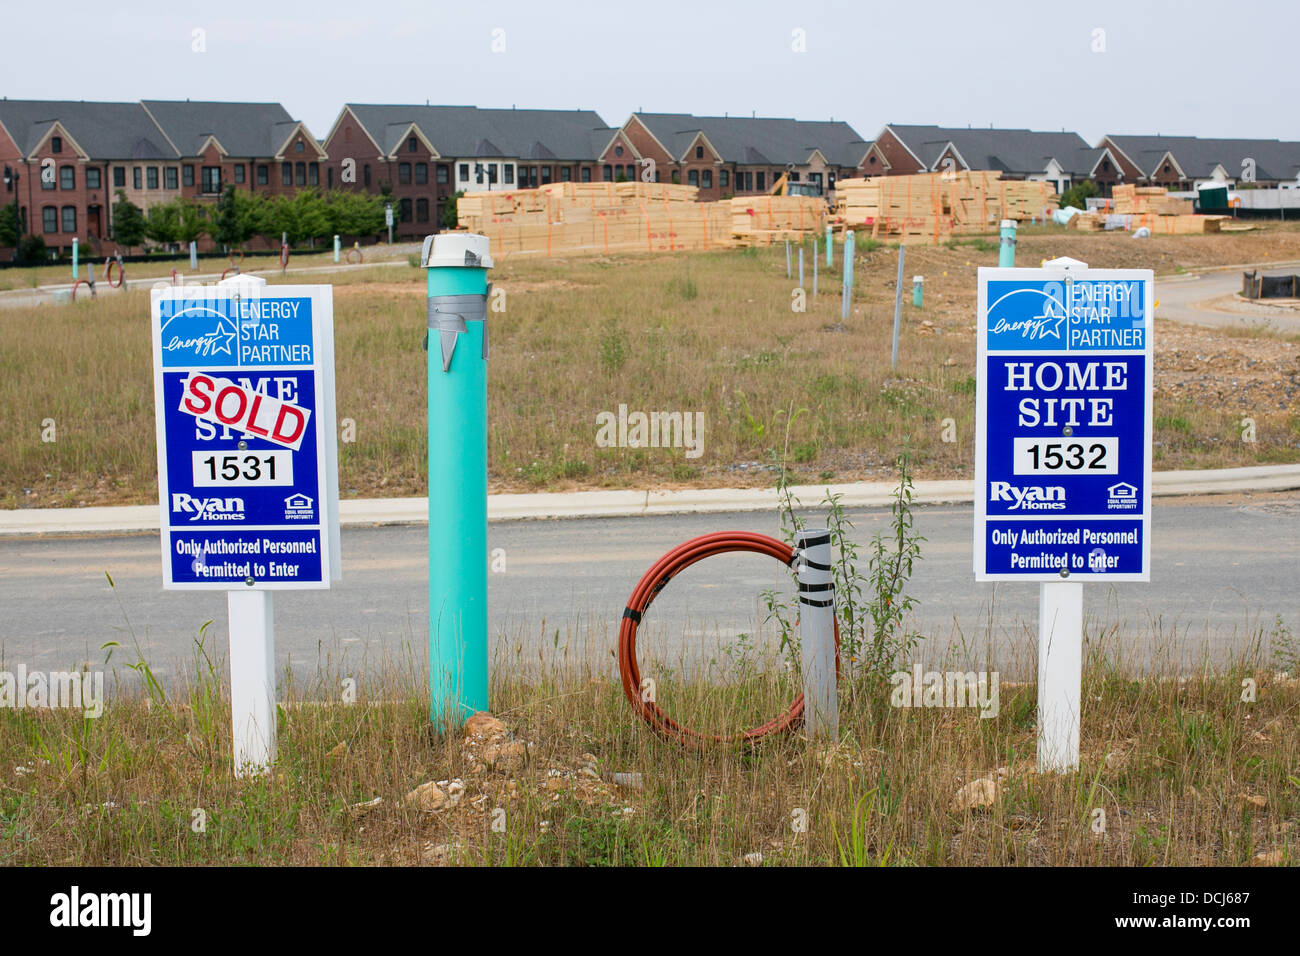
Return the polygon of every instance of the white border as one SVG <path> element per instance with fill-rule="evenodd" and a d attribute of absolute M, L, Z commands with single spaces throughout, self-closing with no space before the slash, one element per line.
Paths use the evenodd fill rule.
<path fill-rule="evenodd" d="M 170 496 L 166 470 L 167 453 L 164 421 L 161 331 L 161 305 L 162 301 L 230 299 L 237 293 L 247 296 L 249 292 L 208 286 L 155 287 L 151 293 L 150 321 L 154 366 L 154 388 L 160 524 L 160 543 L 164 590 L 246 591 L 305 590 L 328 589 L 341 575 L 334 361 L 332 286 L 263 286 L 256 295 L 260 299 L 299 297 L 311 299 L 314 362 L 309 370 L 315 373 L 315 434 L 317 445 L 318 522 L 304 527 L 320 530 L 322 581 L 256 582 L 250 586 L 236 587 L 233 582 L 178 582 L 172 581 Z M 305 371 L 304 366 L 258 367 L 272 374 L 278 370 Z M 269 526 L 241 525 L 239 531 L 273 530 Z M 206 531 L 222 529 L 202 528 Z"/>
<path fill-rule="evenodd" d="M 973 570 L 977 581 L 1014 581 L 1051 583 L 1074 582 L 1150 582 L 1151 542 L 1154 349 L 1154 270 L 1126 269 L 1091 269 L 1081 266 L 1072 268 L 979 267 L 978 272 L 977 333 L 973 550 Z M 990 573 L 985 570 L 987 527 L 987 434 L 988 422 L 986 366 L 988 357 L 987 286 L 989 281 L 1064 281 L 1068 277 L 1077 280 L 1107 280 L 1140 281 L 1145 284 L 1145 395 L 1143 501 L 1141 513 L 1093 516 L 1085 520 L 1141 520 L 1142 568 L 1139 573 L 1110 573 L 1072 570 L 1067 578 L 1056 572 Z M 1085 353 L 1054 349 L 1029 351 L 995 350 L 994 355 L 1025 355 L 1035 357 L 1066 356 L 1076 358 L 1082 354 L 1104 358 L 1108 354 L 1131 356 L 1138 354 L 1135 350 Z M 1041 518 L 1059 517 L 1067 519 L 1074 516 L 1045 515 Z"/>

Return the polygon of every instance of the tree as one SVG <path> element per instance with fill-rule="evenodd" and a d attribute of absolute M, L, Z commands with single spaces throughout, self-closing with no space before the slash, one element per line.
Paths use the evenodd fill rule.
<path fill-rule="evenodd" d="M 264 232 L 273 243 L 280 233 L 286 234 L 290 245 L 329 234 L 331 225 L 327 204 L 315 189 L 304 189 L 292 197 L 278 196 L 269 202 Z"/>
<path fill-rule="evenodd" d="M 0 210 L 0 246 L 14 249 L 18 247 L 22 233 L 20 217 L 15 205 L 6 203 Z"/>
<path fill-rule="evenodd" d="M 180 214 L 177 201 L 169 201 L 151 205 L 146 212 L 144 220 L 145 224 L 144 233 L 145 237 L 156 244 L 165 245 L 177 242 L 179 238 L 179 224 Z"/>
<path fill-rule="evenodd" d="M 206 206 L 192 199 L 179 198 L 175 201 L 177 212 L 176 235 L 178 240 L 187 246 L 192 241 L 207 233 L 210 228 Z"/>
<path fill-rule="evenodd" d="M 464 195 L 464 191 L 457 191 L 445 201 L 442 207 L 441 220 L 442 227 L 446 229 L 455 229 L 459 227 L 458 216 L 458 199 Z"/>
<path fill-rule="evenodd" d="M 121 245 L 127 247 L 139 246 L 145 237 L 146 227 L 144 216 L 139 207 L 127 200 L 124 191 L 118 189 L 112 215 L 113 238 Z"/>
<path fill-rule="evenodd" d="M 1100 194 L 1100 188 L 1091 180 L 1085 180 L 1066 190 L 1060 197 L 1058 204 L 1061 209 L 1071 206 L 1081 210 L 1086 209 L 1086 199 Z"/>
<path fill-rule="evenodd" d="M 38 235 L 30 235 L 22 238 L 18 248 L 18 261 L 27 264 L 38 264 L 48 260 L 46 244 L 42 236 Z"/>
<path fill-rule="evenodd" d="M 366 193 L 337 190 L 330 193 L 325 197 L 330 231 L 341 236 L 368 236 L 380 232 L 384 227 L 384 207 L 380 198 Z"/>

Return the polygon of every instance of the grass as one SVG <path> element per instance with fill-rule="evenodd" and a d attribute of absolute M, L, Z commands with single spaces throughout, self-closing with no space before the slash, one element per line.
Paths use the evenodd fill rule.
<path fill-rule="evenodd" d="M 605 257 L 558 262 L 501 259 L 491 277 L 505 294 L 505 312 L 493 312 L 489 374 L 489 470 L 493 490 L 767 485 L 776 479 L 770 465 L 789 409 L 800 413 L 791 432 L 796 482 L 831 473 L 841 481 L 887 478 L 896 448 L 910 444 L 919 478 L 969 476 L 973 462 L 974 270 L 997 259 L 974 242 L 965 246 L 908 249 L 907 268 L 926 277 L 926 310 L 905 304 L 899 367 L 891 370 L 889 355 L 897 252 L 878 243 L 861 243 L 852 314 L 841 322 L 837 269 L 821 270 L 819 296 L 794 313 L 782 247 L 678 255 Z M 65 305 L 0 309 L 0 507 L 143 503 L 156 499 L 147 290 L 136 290 Z M 421 269 L 398 265 L 390 269 L 324 273 L 297 280 L 334 283 L 339 419 L 351 421 L 355 438 L 340 447 L 340 486 L 344 495 L 418 495 L 425 490 L 424 287 Z M 1223 401 L 1193 403 L 1162 389 L 1157 358 L 1156 461 L 1160 468 L 1225 467 L 1300 459 L 1292 413 L 1283 408 L 1255 412 L 1257 441 L 1241 442 L 1240 410 Z M 1108 236 L 1026 237 L 1020 249 L 1026 262 L 1071 252 L 1098 266 L 1172 265 L 1244 257 L 1300 235 L 1275 236 L 1189 237 L 1230 240 L 1234 245 L 1191 243 L 1183 236 L 1138 244 Z M 622 405 L 635 411 L 703 412 L 704 454 L 688 460 L 682 447 L 598 448 L 596 415 Z M 1269 246 L 1240 246 L 1267 238 Z"/>
<path fill-rule="evenodd" d="M 162 702 L 129 670 L 96 721 L 66 711 L 0 710 L 0 863 L 12 865 L 415 864 L 438 862 L 474 865 L 737 865 L 759 853 L 764 865 L 1242 865 L 1269 851 L 1295 866 L 1300 806 L 1300 741 L 1292 731 L 1300 687 L 1246 662 L 1181 680 L 1119 669 L 1094 637 L 1089 643 L 1083 686 L 1082 769 L 1075 775 L 1035 774 L 1035 689 L 1003 683 L 999 715 L 983 721 L 973 709 L 895 709 L 867 685 L 842 688 L 841 741 L 832 748 L 789 736 L 746 750 L 725 746 L 690 751 L 654 737 L 630 711 L 616 678 L 564 662 L 564 647 L 534 663 L 499 661 L 491 687 L 495 711 L 521 746 L 515 759 L 477 770 L 458 731 L 429 724 L 424 673 L 410 658 L 370 671 L 352 704 L 338 703 L 339 675 L 320 673 L 310 682 L 282 681 L 278 764 L 272 775 L 236 781 L 231 772 L 228 690 L 218 678 L 224 667 L 204 661 Z M 795 678 L 754 658 L 721 681 L 677 678 L 662 664 L 642 668 L 661 677 L 657 700 L 693 726 L 736 729 L 786 706 Z M 458 780 L 466 787 L 456 807 L 428 814 L 404 805 L 403 796 L 424 782 Z M 952 809 L 955 792 L 982 775 L 1000 779 L 993 805 L 973 810 Z M 1257 702 L 1241 702 L 1244 678 L 1258 680 Z M 616 784 L 614 774 L 641 773 L 641 787 Z M 1094 832 L 1098 808 L 1105 812 L 1105 833 Z"/>

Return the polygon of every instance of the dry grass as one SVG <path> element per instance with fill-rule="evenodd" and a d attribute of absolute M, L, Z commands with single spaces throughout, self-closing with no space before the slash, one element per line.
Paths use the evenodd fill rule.
<path fill-rule="evenodd" d="M 604 257 L 568 262 L 500 261 L 491 278 L 506 294 L 506 310 L 491 316 L 489 469 L 494 490 L 770 484 L 790 420 L 788 453 L 798 482 L 886 478 L 904 440 L 913 448 L 919 478 L 969 475 L 973 456 L 974 269 L 997 260 L 993 243 L 976 237 L 959 245 L 908 250 L 907 273 L 927 276 L 925 311 L 905 306 L 899 370 L 888 366 L 896 251 L 863 242 L 852 315 L 841 324 L 837 272 L 821 274 L 821 294 L 804 313 L 793 313 L 782 248 L 669 256 Z M 60 307 L 0 309 L 0 508 L 150 502 L 156 497 L 147 293 L 140 290 Z M 344 495 L 420 495 L 425 486 L 423 271 L 396 267 L 309 277 L 335 284 L 339 417 L 355 421 L 355 442 L 341 445 L 340 484 Z M 1160 468 L 1218 467 L 1298 460 L 1300 423 L 1284 397 L 1256 410 L 1235 380 L 1261 343 L 1281 351 L 1268 370 L 1273 379 L 1294 387 L 1294 342 L 1261 334 L 1235 337 L 1222 367 L 1183 390 L 1167 390 L 1157 355 L 1157 463 Z M 1113 236 L 1025 235 L 1020 254 L 1027 261 L 1068 252 L 1097 266 L 1144 265 L 1167 271 L 1206 261 L 1300 253 L 1300 232 L 1164 238 L 1144 243 Z M 703 412 L 703 456 L 689 459 L 682 448 L 599 448 L 596 414 L 617 411 L 622 403 L 631 411 Z M 1258 441 L 1241 442 L 1241 415 L 1254 413 Z M 57 442 L 40 441 L 45 419 L 55 419 Z M 944 420 L 952 418 L 958 441 L 943 442 Z"/>
<path fill-rule="evenodd" d="M 865 683 L 843 690 L 842 742 L 832 749 L 789 736 L 748 751 L 723 746 L 692 752 L 656 738 L 632 715 L 615 678 L 564 664 L 562 648 L 531 665 L 527 680 L 505 665 L 496 668 L 492 694 L 517 755 L 483 769 L 486 740 L 466 749 L 459 731 L 440 732 L 428 722 L 422 668 L 410 658 L 368 671 L 354 705 L 312 702 L 338 698 L 339 675 L 322 673 L 308 685 L 283 682 L 279 763 L 272 776 L 236 782 L 231 774 L 228 690 L 206 664 L 165 702 L 150 702 L 129 670 L 97 721 L 52 711 L 0 711 L 0 862 L 11 864 L 263 864 L 736 865 L 757 852 L 765 865 L 1243 865 L 1265 852 L 1294 866 L 1300 803 L 1300 740 L 1294 732 L 1300 687 L 1248 662 L 1181 680 L 1125 673 L 1094 639 L 1085 673 L 1081 772 L 1071 776 L 1035 774 L 1035 688 L 1003 686 L 999 716 L 982 720 L 974 710 L 893 709 Z M 792 679 L 780 668 L 738 672 L 720 683 L 665 680 L 659 690 L 660 705 L 704 721 L 736 709 L 772 714 L 788 702 Z M 425 782 L 458 780 L 465 785 L 457 806 L 428 813 L 404 805 L 404 795 Z M 953 809 L 956 791 L 982 776 L 998 782 L 990 807 Z M 1241 680 L 1252 675 L 1260 682 L 1258 703 L 1241 702 Z M 614 773 L 641 773 L 640 787 L 614 783 Z M 1105 812 L 1105 832 L 1096 833 L 1097 808 Z"/>

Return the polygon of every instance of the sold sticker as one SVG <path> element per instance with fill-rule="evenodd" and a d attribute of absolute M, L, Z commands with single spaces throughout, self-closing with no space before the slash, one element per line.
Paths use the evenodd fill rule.
<path fill-rule="evenodd" d="M 194 371 L 185 381 L 179 410 L 194 417 L 226 426 L 267 440 L 296 451 L 300 448 L 311 412 L 307 409 L 256 391 L 230 380 Z"/>

